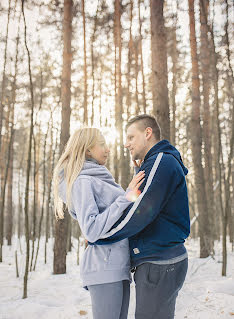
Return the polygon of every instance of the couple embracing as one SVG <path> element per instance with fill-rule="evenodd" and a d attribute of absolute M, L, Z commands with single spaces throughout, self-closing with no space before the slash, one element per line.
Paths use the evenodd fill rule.
<path fill-rule="evenodd" d="M 93 319 L 127 319 L 129 306 L 131 275 L 131 270 L 134 276 L 136 295 L 136 302 L 135 319 L 170 319 L 174 318 L 176 298 L 184 282 L 188 266 L 188 258 L 184 242 L 190 231 L 190 226 L 188 200 L 185 176 L 188 172 L 177 149 L 166 140 L 160 140 L 160 129 L 154 117 L 144 114 L 135 117 L 129 120 L 126 127 L 126 142 L 125 147 L 130 151 L 136 172 L 126 191 L 117 184 L 105 165 L 109 152 L 103 136 L 99 130 L 94 128 L 86 128 L 77 130 L 70 138 L 61 157 L 58 162 L 54 172 L 54 194 L 55 210 L 57 218 L 63 218 L 62 201 L 66 204 L 70 214 L 78 221 L 82 232 L 88 243 L 80 267 L 80 273 L 84 288 L 89 290 L 91 296 Z"/>

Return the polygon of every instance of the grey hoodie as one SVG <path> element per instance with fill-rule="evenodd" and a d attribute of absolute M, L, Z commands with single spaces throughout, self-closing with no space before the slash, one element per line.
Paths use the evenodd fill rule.
<path fill-rule="evenodd" d="M 81 230 L 85 238 L 90 242 L 95 242 L 109 230 L 121 216 L 123 211 L 132 203 L 126 197 L 126 193 L 114 180 L 111 174 L 104 165 L 99 165 L 95 160 L 90 161 L 85 161 L 84 165 L 79 175 L 73 184 L 71 196 L 71 209 L 70 213 L 72 217 L 78 220 Z M 115 243 L 106 245 L 89 245 L 86 249 L 80 265 L 80 273 L 83 283 L 84 288 L 90 285 L 107 283 L 125 280 L 131 280 L 130 267 L 130 258 L 128 238 Z M 63 172 L 61 173 L 62 178 L 59 187 L 59 195 L 66 204 L 66 184 Z"/>

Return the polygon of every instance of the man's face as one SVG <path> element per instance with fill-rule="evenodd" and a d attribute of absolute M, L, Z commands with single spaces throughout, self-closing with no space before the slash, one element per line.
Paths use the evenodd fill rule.
<path fill-rule="evenodd" d="M 140 130 L 137 123 L 134 123 L 128 127 L 126 140 L 125 147 L 129 149 L 132 159 L 133 160 L 143 160 L 145 156 L 148 151 L 148 142 L 146 129 L 145 131 Z"/>

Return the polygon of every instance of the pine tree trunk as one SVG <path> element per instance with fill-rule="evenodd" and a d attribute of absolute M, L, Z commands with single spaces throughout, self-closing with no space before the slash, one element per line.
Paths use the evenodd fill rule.
<path fill-rule="evenodd" d="M 170 139 L 170 127 L 169 112 L 168 89 L 167 53 L 166 48 L 166 35 L 164 23 L 163 9 L 164 1 L 162 0 L 151 0 L 151 40 L 152 62 L 152 81 L 153 103 L 153 110 L 159 125 L 161 129 L 161 134 L 163 139 Z"/>
<path fill-rule="evenodd" d="M 94 26 L 93 33 L 91 39 L 91 59 L 92 77 L 92 109 L 91 122 L 92 127 L 94 123 L 94 109 L 95 91 L 95 69 L 94 52 L 94 44 L 96 37 L 97 24 L 97 20 L 99 9 L 99 0 L 98 1 L 97 8 L 94 22 Z"/>
<path fill-rule="evenodd" d="M 177 14 L 177 10 L 174 15 L 174 19 L 172 31 L 173 32 L 172 39 L 172 55 L 171 53 L 172 61 L 172 73 L 173 77 L 172 80 L 172 84 L 171 101 L 172 117 L 170 125 L 170 140 L 172 144 L 172 145 L 176 145 L 176 101 L 177 85 L 178 73 L 177 75 L 178 60 L 178 56 L 179 54 L 177 48 L 177 33 L 176 35 L 177 29 L 177 21 L 178 19 Z M 177 2 L 177 8 L 178 6 L 178 0 Z"/>
<path fill-rule="evenodd" d="M 12 232 L 13 222 L 12 201 L 12 194 L 13 174 L 14 152 L 14 146 L 13 148 L 14 141 L 13 139 L 10 153 L 11 151 L 10 158 L 9 174 L 8 185 L 8 193 L 7 214 L 7 223 L 6 235 L 8 243 L 8 245 L 11 245 Z M 18 62 L 19 40 L 19 36 L 20 26 L 21 14 L 19 15 L 18 24 L 18 28 L 16 42 L 15 62 L 14 67 L 14 73 L 12 87 L 12 108 L 11 112 L 12 116 L 11 117 L 12 127 L 14 127 L 15 108 L 16 90 L 16 80 L 18 73 Z"/>
<path fill-rule="evenodd" d="M 115 158 L 115 170 L 119 170 L 119 165 L 120 167 L 121 184 L 123 182 L 124 174 L 124 160 L 123 137 L 123 122 L 122 115 L 123 111 L 122 100 L 122 72 L 121 68 L 122 54 L 121 23 L 121 7 L 122 5 L 121 0 L 115 0 L 115 12 L 114 35 L 115 40 L 116 68 L 116 93 L 115 116 L 115 124 L 120 137 L 119 143 L 120 153 L 119 163 L 116 155 Z M 119 154 L 118 153 L 118 144 L 116 140 L 115 151 L 115 155 Z M 118 178 L 115 182 L 119 182 Z M 116 177 L 119 177 L 118 174 L 116 174 Z"/>
<path fill-rule="evenodd" d="M 5 93 L 6 75 L 6 68 L 7 56 L 8 40 L 9 26 L 11 7 L 11 0 L 9 0 L 8 11 L 7 25 L 5 42 L 4 55 L 4 61 L 2 78 L 1 89 L 0 111 L 0 162 L 1 160 L 1 155 L 2 137 L 2 128 L 3 124 L 4 108 L 4 102 L 5 104 L 4 97 Z"/>
<path fill-rule="evenodd" d="M 43 149 L 43 191 L 41 208 L 41 212 L 39 222 L 38 232 L 37 247 L 35 259 L 33 269 L 35 271 L 37 260 L 38 255 L 39 251 L 41 234 L 42 223 L 44 215 L 44 205 L 45 201 L 46 183 L 46 149 L 48 133 L 49 129 L 49 124 L 48 127 L 45 137 Z M 51 141 L 52 143 L 52 138 Z"/>
<path fill-rule="evenodd" d="M 135 115 L 139 115 L 141 111 L 140 108 L 138 94 L 139 96 L 138 89 L 138 68 L 139 70 L 138 61 L 138 44 L 136 41 L 134 44 L 133 42 L 134 54 L 134 58 L 135 62 L 134 66 L 135 72 L 135 100 L 136 104 Z"/>
<path fill-rule="evenodd" d="M 222 224 L 221 216 L 222 217 L 224 213 L 223 209 L 222 194 L 222 181 L 221 170 L 222 172 L 221 164 L 222 152 L 221 137 L 221 133 L 219 116 L 220 112 L 218 92 L 219 92 L 219 75 L 217 67 L 218 60 L 215 46 L 213 28 L 210 28 L 211 42 L 211 55 L 212 75 L 214 91 L 214 124 L 215 122 L 214 129 L 215 127 L 214 134 L 214 150 L 215 148 L 214 156 L 215 178 L 215 184 L 217 185 L 215 191 L 215 195 L 214 199 L 215 201 L 216 217 L 217 221 L 216 228 L 216 236 L 218 240 L 220 235 L 221 231 L 220 225 Z"/>
<path fill-rule="evenodd" d="M 27 29 L 24 11 L 24 0 L 22 0 L 22 11 L 24 22 L 24 39 L 25 47 L 27 52 L 28 60 L 28 66 L 29 76 L 30 86 L 31 104 L 30 127 L 28 146 L 27 163 L 26 177 L 25 200 L 25 208 L 24 206 L 25 214 L 25 227 L 26 249 L 26 261 L 24 279 L 24 284 L 23 299 L 28 297 L 27 296 L 27 282 L 28 278 L 29 260 L 30 253 L 29 238 L 29 227 L 28 214 L 29 208 L 28 210 L 29 202 L 29 183 L 30 179 L 31 161 L 31 155 L 32 141 L 33 135 L 34 113 L 34 101 L 33 86 L 31 70 L 31 59 L 30 54 L 27 43 Z"/>
<path fill-rule="evenodd" d="M 87 66 L 86 49 L 86 30 L 85 13 L 85 0 L 82 0 L 82 8 L 83 26 L 83 30 L 84 48 L 84 101 L 83 105 L 84 109 L 84 123 L 87 124 L 88 124 L 88 117 L 87 100 Z"/>
<path fill-rule="evenodd" d="M 200 95 L 199 86 L 200 88 L 199 77 L 198 64 L 197 47 L 195 31 L 194 4 L 194 0 L 188 0 L 189 6 L 190 34 L 190 41 L 192 64 L 192 109 L 191 130 L 192 154 L 194 167 L 195 177 L 195 181 L 197 196 L 197 202 L 199 213 L 199 223 L 200 245 L 200 257 L 205 258 L 210 255 L 210 234 L 209 225 L 207 222 L 208 218 L 207 211 L 207 204 L 206 195 L 205 182 L 202 164 L 202 156 L 201 152 L 202 144 L 201 128 L 200 123 Z"/>
<path fill-rule="evenodd" d="M 70 130 L 70 115 L 71 111 L 70 107 L 71 93 L 71 74 L 72 52 L 71 48 L 72 28 L 72 8 L 73 4 L 72 0 L 64 0 L 64 9 L 63 32 L 63 59 L 62 82 L 61 94 L 62 98 L 62 121 L 61 125 L 60 146 L 60 154 L 61 154 L 69 138 Z M 56 220 L 55 229 L 54 256 L 54 274 L 62 274 L 66 273 L 66 250 L 67 234 L 68 214 L 67 209 L 64 213 L 64 219 Z"/>
<path fill-rule="evenodd" d="M 13 222 L 12 201 L 12 194 L 13 174 L 13 141 L 12 141 L 9 149 L 10 155 L 10 159 L 8 175 L 8 179 L 7 183 L 8 187 L 7 196 L 7 201 L 6 228 L 6 234 L 7 244 L 10 245 L 11 245 L 12 233 Z M 12 126 L 14 126 L 14 125 L 12 121 Z"/>
<path fill-rule="evenodd" d="M 211 230 L 215 229 L 213 221 L 214 221 L 214 209 L 213 205 L 214 201 L 213 190 L 213 178 L 212 163 L 211 144 L 211 140 L 210 117 L 211 119 L 210 110 L 209 96 L 210 88 L 210 56 L 208 36 L 208 30 L 207 21 L 209 4 L 209 0 L 200 0 L 200 19 L 201 27 L 200 25 L 201 42 L 200 53 L 201 67 L 202 83 L 203 105 L 203 115 L 204 113 L 203 122 L 204 148 L 205 166 L 204 172 L 205 174 L 205 182 L 207 198 L 208 222 L 211 226 Z M 211 246 L 213 246 L 213 239 L 215 238 L 215 234 L 212 232 L 211 236 L 210 241 Z"/>
<path fill-rule="evenodd" d="M 143 107 L 144 113 L 146 113 L 146 109 L 147 105 L 146 100 L 145 81 L 144 66 L 143 60 L 142 45 L 142 30 L 141 13 L 140 7 L 141 5 L 141 0 L 138 0 L 138 11 L 139 27 L 140 45 L 140 51 L 141 69 L 142 79 L 143 93 L 142 91 L 143 99 Z"/>

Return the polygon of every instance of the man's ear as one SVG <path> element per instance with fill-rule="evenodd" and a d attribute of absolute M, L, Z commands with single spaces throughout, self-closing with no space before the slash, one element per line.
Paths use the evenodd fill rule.
<path fill-rule="evenodd" d="M 148 141 L 151 137 L 153 132 L 152 133 L 152 128 L 151 127 L 147 127 L 146 130 L 146 137 Z"/>

